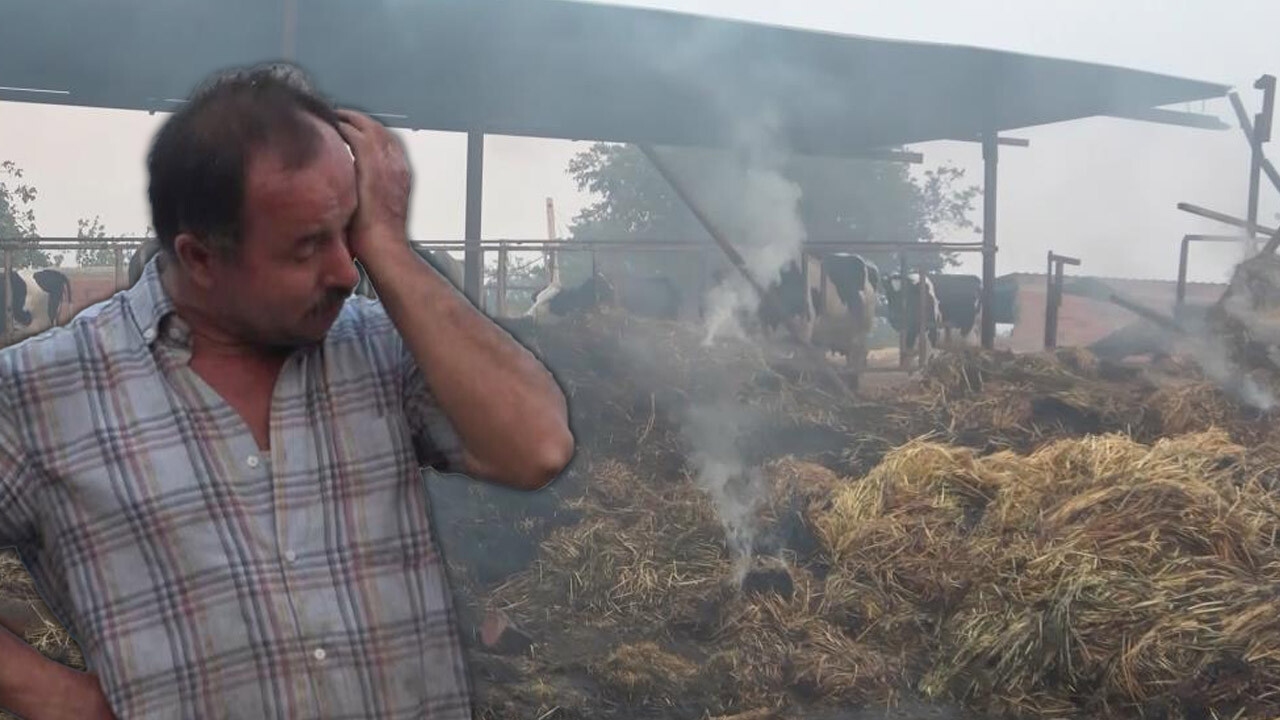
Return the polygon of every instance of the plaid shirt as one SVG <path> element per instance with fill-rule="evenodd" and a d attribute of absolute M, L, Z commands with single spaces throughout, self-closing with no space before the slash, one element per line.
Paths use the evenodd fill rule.
<path fill-rule="evenodd" d="M 189 368 L 190 331 L 173 311 L 153 259 L 136 285 L 80 313 L 70 324 L 0 352 L 0 546 L 16 544 L 50 607 L 74 634 L 120 718 L 470 718 L 469 684 L 442 561 L 430 531 L 428 500 L 419 466 L 458 469 L 461 447 L 449 421 L 439 412 L 411 355 L 380 305 L 362 298 L 350 299 L 323 344 L 293 353 L 280 374 L 271 403 L 270 453 L 262 455 L 242 418 Z"/>

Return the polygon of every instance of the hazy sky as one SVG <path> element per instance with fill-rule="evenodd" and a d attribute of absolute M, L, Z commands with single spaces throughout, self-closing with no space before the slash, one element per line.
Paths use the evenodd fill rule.
<path fill-rule="evenodd" d="M 1042 271 L 1046 250 L 1082 256 L 1081 272 L 1098 275 L 1173 278 L 1179 239 L 1189 232 L 1223 232 L 1224 227 L 1176 211 L 1175 203 L 1186 200 L 1242 216 L 1245 212 L 1248 150 L 1239 129 L 1215 132 L 1098 118 L 1010 132 L 1032 140 L 1031 148 L 1003 148 L 1000 166 L 999 219 L 1000 271 Z M 1280 27 L 1280 3 L 1273 0 L 1199 1 L 1157 0 L 898 0 L 892 3 L 853 0 L 657 0 L 632 4 L 862 35 L 965 44 L 1125 66 L 1229 84 L 1239 89 L 1252 112 L 1260 101 L 1250 84 L 1262 73 L 1280 74 L 1275 28 Z M 99 215 L 112 233 L 139 233 L 148 226 L 143 161 L 147 143 L 162 117 L 141 113 L 0 102 L 0 158 L 17 161 L 40 191 L 36 217 L 43 236 L 74 235 L 78 218 Z M 586 144 L 490 136 L 486 146 L 484 236 L 538 239 L 546 235 L 545 197 L 555 198 L 562 234 L 569 218 L 586 202 L 563 171 L 569 158 Z M 455 133 L 405 133 L 416 174 L 412 231 L 416 238 L 457 239 L 463 231 L 465 138 Z M 981 180 L 980 148 L 973 144 L 943 142 L 918 145 L 929 165 L 947 161 L 965 167 L 974 183 Z M 1195 251 L 1192 276 L 1209 281 L 1223 278 L 1237 257 L 1225 245 Z M 1274 224 L 1280 196 L 1263 180 L 1263 219 Z M 1186 109 L 1213 113 L 1235 124 L 1226 101 Z M 1274 142 L 1269 155 L 1280 161 Z"/>

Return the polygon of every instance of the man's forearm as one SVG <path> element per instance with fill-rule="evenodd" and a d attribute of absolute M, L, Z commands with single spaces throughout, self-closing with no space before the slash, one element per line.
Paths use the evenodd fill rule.
<path fill-rule="evenodd" d="M 0 707 L 27 720 L 39 720 L 44 717 L 62 717 L 67 715 L 57 712 L 59 703 L 71 700 L 76 693 L 68 691 L 74 687 L 77 692 L 83 683 L 84 674 L 48 659 L 10 631 L 0 625 Z"/>
<path fill-rule="evenodd" d="M 573 449 L 564 396 L 554 379 L 538 359 L 472 305 L 406 244 L 402 255 L 368 259 L 366 266 L 383 304 L 423 372 L 443 411 L 452 419 L 467 452 L 469 470 L 479 476 L 516 487 L 534 489 L 550 481 L 569 462 Z"/>

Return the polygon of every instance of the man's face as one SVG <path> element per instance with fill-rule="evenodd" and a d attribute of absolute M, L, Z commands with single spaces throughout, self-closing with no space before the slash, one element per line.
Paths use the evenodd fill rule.
<path fill-rule="evenodd" d="M 214 260 L 213 273 L 222 297 L 224 319 L 247 340 L 268 346 L 291 347 L 321 341 L 332 325 L 359 278 L 347 245 L 347 229 L 357 206 L 357 186 L 353 160 L 343 140 L 334 129 L 310 117 L 323 136 L 317 156 L 301 169 L 287 170 L 276 153 L 258 152 L 248 165 L 240 248 L 232 258 Z"/>

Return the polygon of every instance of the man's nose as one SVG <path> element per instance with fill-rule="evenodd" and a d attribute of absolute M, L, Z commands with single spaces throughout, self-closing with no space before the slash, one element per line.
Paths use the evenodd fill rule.
<path fill-rule="evenodd" d="M 330 255 L 328 268 L 329 282 L 334 286 L 339 286 L 351 289 L 355 288 L 359 281 L 359 274 L 352 255 L 349 251 L 345 243 L 334 243 L 335 249 Z"/>

